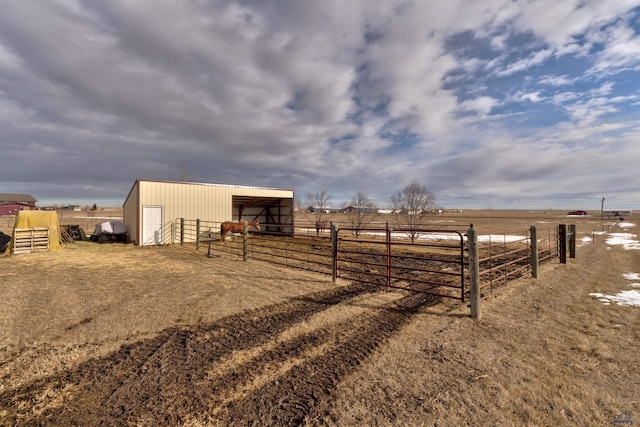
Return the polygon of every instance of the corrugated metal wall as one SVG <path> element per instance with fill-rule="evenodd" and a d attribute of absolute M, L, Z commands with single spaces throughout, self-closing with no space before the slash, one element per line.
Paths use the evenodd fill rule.
<path fill-rule="evenodd" d="M 210 184 L 154 181 L 139 181 L 135 184 L 124 205 L 124 211 L 125 223 L 130 231 L 129 238 L 137 243 L 141 242 L 142 216 L 142 206 L 162 206 L 164 216 L 163 221 L 165 228 L 170 226 L 177 218 L 218 222 L 238 219 L 239 209 L 233 209 L 233 196 L 246 196 L 258 198 L 276 198 L 290 200 L 283 204 L 292 206 L 293 190 L 274 189 L 253 187 L 226 186 Z M 244 210 L 242 219 L 246 219 L 251 214 L 256 215 L 262 210 L 256 207 L 252 207 Z M 266 217 L 257 218 L 264 222 Z"/>
<path fill-rule="evenodd" d="M 140 209 L 138 201 L 138 182 L 136 181 L 123 205 L 123 222 L 127 228 L 128 240 L 137 244 L 140 242 L 138 234 L 139 223 L 138 219 L 140 214 Z"/>

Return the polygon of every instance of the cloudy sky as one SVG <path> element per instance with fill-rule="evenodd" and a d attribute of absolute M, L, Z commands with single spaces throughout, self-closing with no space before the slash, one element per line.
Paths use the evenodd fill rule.
<path fill-rule="evenodd" d="M 285 0 L 227 1 L 217 0 L 0 0 L 0 189 L 0 193 L 29 193 L 43 203 L 90 203 L 122 205 L 135 179 L 188 179 L 192 181 L 295 189 L 297 197 L 325 189 L 336 205 L 364 190 L 381 206 L 387 206 L 390 196 L 412 180 L 418 180 L 438 195 L 440 206 L 467 208 L 556 208 L 599 209 L 602 196 L 607 208 L 640 208 L 640 0 L 451 0 L 443 1 L 331 0 L 313 1 Z"/>

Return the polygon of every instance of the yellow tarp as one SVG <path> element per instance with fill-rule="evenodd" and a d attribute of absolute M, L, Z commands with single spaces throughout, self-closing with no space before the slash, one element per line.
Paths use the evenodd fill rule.
<path fill-rule="evenodd" d="M 37 211 L 25 210 L 23 211 L 19 211 L 14 224 L 14 233 L 12 233 L 12 240 L 6 253 L 9 254 L 13 252 L 13 235 L 15 235 L 15 229 L 28 228 L 34 228 L 45 227 L 49 229 L 49 245 L 50 249 L 59 249 L 61 246 L 61 237 L 58 217 L 56 212 L 52 211 Z"/>

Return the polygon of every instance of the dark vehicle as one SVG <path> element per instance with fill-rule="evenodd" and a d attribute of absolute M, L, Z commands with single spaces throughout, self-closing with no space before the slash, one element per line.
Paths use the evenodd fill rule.
<path fill-rule="evenodd" d="M 11 240 L 11 238 L 10 236 L 5 234 L 2 232 L 0 232 L 0 253 L 4 252 L 7 248 Z"/>
<path fill-rule="evenodd" d="M 68 234 L 73 240 L 78 241 L 83 241 L 86 239 L 86 235 L 83 229 L 78 225 L 63 225 L 62 228 L 65 229 Z"/>
<path fill-rule="evenodd" d="M 99 243 L 114 242 L 118 242 L 127 243 L 126 226 L 122 222 L 116 221 L 108 221 L 96 225 L 94 232 L 91 237 L 91 240 Z"/>

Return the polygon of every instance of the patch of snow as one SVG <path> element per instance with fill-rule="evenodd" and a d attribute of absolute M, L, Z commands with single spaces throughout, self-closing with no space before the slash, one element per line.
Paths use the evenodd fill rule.
<path fill-rule="evenodd" d="M 456 233 L 419 233 L 417 240 L 455 240 L 460 241 L 460 236 Z M 392 233 L 392 237 L 397 237 L 406 238 L 407 234 L 403 232 L 396 232 Z M 463 238 L 466 242 L 466 236 L 463 236 Z"/>
<path fill-rule="evenodd" d="M 501 243 L 508 243 L 528 240 L 528 236 L 518 235 L 478 235 L 478 242 L 488 243 L 486 242 Z M 453 232 L 449 233 L 441 232 L 420 232 L 416 240 L 450 240 L 459 241 L 460 237 L 457 233 Z M 408 235 L 404 232 L 391 232 L 391 238 L 407 238 Z M 384 236 L 385 232 L 364 232 L 361 234 L 380 236 Z M 467 242 L 467 236 L 463 234 L 463 240 Z"/>
<path fill-rule="evenodd" d="M 635 223 L 625 222 L 620 222 L 622 223 L 618 223 L 617 225 L 622 228 L 628 228 L 635 227 L 636 225 Z"/>
<path fill-rule="evenodd" d="M 627 291 L 622 291 L 617 294 L 613 296 L 607 296 L 608 299 L 615 301 L 618 305 L 625 306 L 636 306 L 640 307 L 640 291 L 634 290 L 625 290 Z"/>
<path fill-rule="evenodd" d="M 607 305 L 613 302 L 620 306 L 636 306 L 640 307 L 640 291 L 636 290 L 627 290 L 619 292 L 615 295 L 607 295 L 600 293 L 589 293 L 590 296 L 595 297 L 599 301 Z"/>
<path fill-rule="evenodd" d="M 640 273 L 624 273 L 623 276 L 626 279 L 631 281 L 636 280 L 640 280 Z M 635 283 L 630 283 L 631 288 L 640 288 L 640 283 L 634 282 Z"/>
<path fill-rule="evenodd" d="M 449 233 L 441 232 L 442 233 L 434 232 L 419 232 L 416 240 L 460 240 L 460 235 L 454 232 Z M 404 232 L 392 232 L 391 235 L 392 238 L 407 238 L 408 234 Z M 363 232 L 362 235 L 379 236 L 385 236 L 385 232 L 373 232 Z M 463 240 L 465 241 L 468 239 L 463 234 Z"/>
<path fill-rule="evenodd" d="M 589 236 L 585 236 L 580 240 L 583 242 L 591 242 L 592 240 L 593 239 Z"/>
<path fill-rule="evenodd" d="M 640 242 L 633 239 L 637 237 L 637 235 L 629 233 L 609 233 L 607 240 L 607 244 L 612 245 L 621 245 L 624 249 L 628 250 L 633 249 L 640 250 Z"/>
<path fill-rule="evenodd" d="M 512 242 L 522 241 L 528 238 L 526 237 L 528 236 L 509 235 L 481 235 L 477 237 L 479 242 L 500 242 L 498 243 L 507 242 L 507 243 Z"/>
<path fill-rule="evenodd" d="M 580 247 L 584 245 L 592 242 L 594 240 L 589 236 L 583 236 L 578 242 L 578 246 L 580 246 Z"/>

